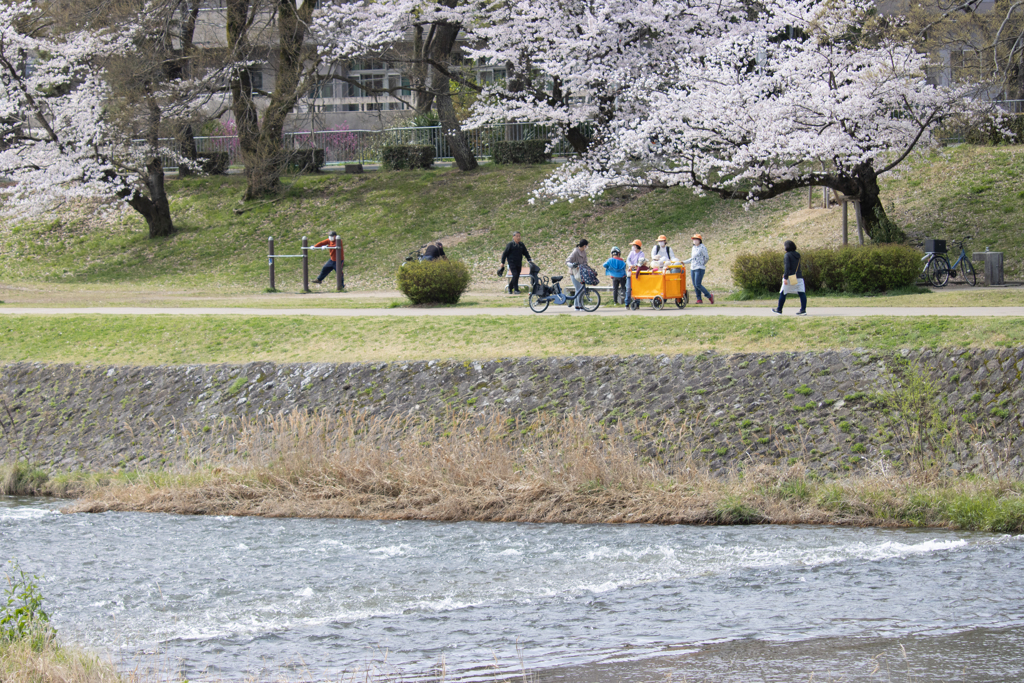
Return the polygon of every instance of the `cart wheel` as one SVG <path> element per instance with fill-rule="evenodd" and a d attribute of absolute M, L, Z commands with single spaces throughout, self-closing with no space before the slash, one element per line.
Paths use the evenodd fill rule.
<path fill-rule="evenodd" d="M 680 309 L 684 309 L 688 303 L 685 298 L 677 298 L 675 301 L 676 306 Z"/>
<path fill-rule="evenodd" d="M 630 304 L 630 306 L 629 306 L 631 310 L 635 311 L 639 309 L 639 301 L 634 299 Z"/>
<path fill-rule="evenodd" d="M 656 296 L 652 301 L 652 307 L 656 310 L 662 310 L 664 307 L 664 300 L 661 296 Z"/>

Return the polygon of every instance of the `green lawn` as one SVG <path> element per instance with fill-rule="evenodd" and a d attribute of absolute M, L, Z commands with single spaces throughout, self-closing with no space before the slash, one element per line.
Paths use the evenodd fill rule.
<path fill-rule="evenodd" d="M 63 317 L 7 316 L 0 318 L 0 362 L 31 361 L 138 365 L 260 361 L 329 362 L 463 358 L 470 359 L 582 355 L 693 354 L 711 350 L 723 353 L 744 352 L 813 351 L 863 347 L 882 350 L 905 348 L 986 348 L 1024 345 L 1024 326 L 1019 319 L 918 317 L 912 318 L 672 318 L 637 315 L 624 320 L 619 317 L 558 316 L 500 317 L 365 317 L 343 318 L 211 316 L 104 316 L 83 314 Z"/>

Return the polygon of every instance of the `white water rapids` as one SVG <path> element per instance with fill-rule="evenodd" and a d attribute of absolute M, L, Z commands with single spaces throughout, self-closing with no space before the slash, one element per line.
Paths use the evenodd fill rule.
<path fill-rule="evenodd" d="M 46 606 L 62 638 L 106 654 L 126 670 L 139 668 L 162 680 L 345 680 L 355 672 L 373 671 L 402 680 L 435 677 L 442 666 L 449 680 L 492 680 L 526 670 L 537 680 L 594 682 L 666 680 L 757 681 L 826 680 L 1016 680 L 1024 677 L 1024 538 L 1004 535 L 940 531 L 768 526 L 727 527 L 489 524 L 199 517 L 128 513 L 63 515 L 54 501 L 0 498 L 0 561 L 16 560 L 25 571 L 39 575 Z"/>

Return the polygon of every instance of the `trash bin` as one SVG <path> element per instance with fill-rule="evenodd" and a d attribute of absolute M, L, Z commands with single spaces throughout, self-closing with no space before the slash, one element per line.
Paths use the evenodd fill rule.
<path fill-rule="evenodd" d="M 984 252 L 974 252 L 972 256 L 974 263 L 979 265 L 983 264 L 982 268 L 984 275 L 984 286 L 1005 285 L 1003 270 L 1003 252 L 996 252 L 986 251 Z"/>

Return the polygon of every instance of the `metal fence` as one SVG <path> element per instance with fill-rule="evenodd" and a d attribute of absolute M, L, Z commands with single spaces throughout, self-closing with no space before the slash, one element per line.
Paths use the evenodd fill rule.
<path fill-rule="evenodd" d="M 433 145 L 436 159 L 452 159 L 452 154 L 440 126 L 394 128 L 379 130 L 353 130 L 292 132 L 284 134 L 284 147 L 289 150 L 310 149 L 324 149 L 327 165 L 380 163 L 383 149 L 390 145 Z M 492 144 L 497 141 L 516 141 L 538 139 L 552 140 L 555 135 L 548 125 L 529 123 L 510 123 L 495 125 L 464 131 L 474 155 L 478 158 L 489 158 L 492 153 Z M 230 165 L 243 164 L 239 142 L 236 136 L 195 137 L 197 153 L 204 154 L 227 152 Z M 559 137 L 553 151 L 556 156 L 573 155 L 575 151 L 566 139 Z M 165 159 L 165 168 L 171 170 L 177 167 L 171 159 Z M 175 142 L 169 139 L 162 141 L 171 146 Z"/>
<path fill-rule="evenodd" d="M 387 146 L 413 144 L 434 146 L 435 158 L 443 160 L 453 158 L 440 126 L 428 127 L 407 127 L 376 130 L 352 130 L 292 132 L 284 135 L 284 149 L 293 150 L 316 148 L 325 150 L 326 165 L 381 163 L 383 149 Z M 541 139 L 552 140 L 556 135 L 548 125 L 536 123 L 506 123 L 464 131 L 474 155 L 478 158 L 491 158 L 493 142 Z M 210 136 L 194 138 L 198 154 L 228 152 L 229 164 L 238 166 L 243 163 L 237 136 Z M 1004 100 L 993 103 L 1010 114 L 1024 115 L 1024 100 Z M 967 135 L 953 126 L 939 134 L 940 139 L 947 144 L 965 141 Z M 566 139 L 559 137 L 553 151 L 555 156 L 569 156 L 577 154 Z M 176 163 L 167 157 L 164 168 L 171 170 L 176 168 Z M 163 141 L 171 148 L 174 141 L 169 139 Z"/>

